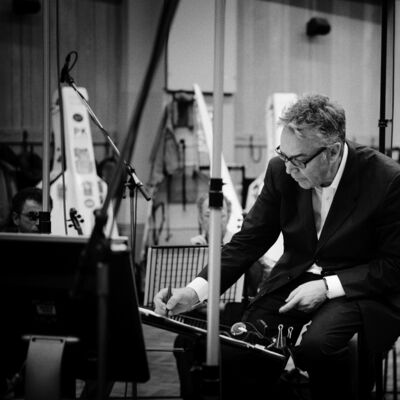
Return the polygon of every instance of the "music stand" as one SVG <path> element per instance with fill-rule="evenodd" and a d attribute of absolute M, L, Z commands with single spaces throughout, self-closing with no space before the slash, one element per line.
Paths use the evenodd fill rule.
<path fill-rule="evenodd" d="M 5 362 L 15 359 L 16 354 L 26 358 L 26 399 L 49 399 L 59 398 L 61 377 L 66 374 L 70 377 L 82 379 L 96 379 L 97 349 L 97 312 L 95 271 L 85 279 L 85 285 L 78 299 L 70 295 L 81 254 L 87 244 L 88 237 L 69 237 L 38 234 L 22 234 L 0 233 L 0 252 L 3 258 L 0 274 L 0 314 L 3 321 L 0 333 L 0 361 Z M 145 382 L 150 378 L 138 304 L 131 252 L 123 239 L 113 239 L 109 264 L 109 318 L 107 350 L 107 366 L 106 377 L 108 381 Z M 64 345 L 71 342 L 75 343 L 64 347 Z"/>
<path fill-rule="evenodd" d="M 180 288 L 186 285 L 195 278 L 198 273 L 208 264 L 209 246 L 189 245 L 162 246 L 154 245 L 148 248 L 146 266 L 145 290 L 143 303 L 144 307 L 154 308 L 153 300 L 156 293 L 164 287 Z M 221 295 L 221 303 L 241 303 L 243 299 L 244 276 L 242 275 L 232 286 Z"/>

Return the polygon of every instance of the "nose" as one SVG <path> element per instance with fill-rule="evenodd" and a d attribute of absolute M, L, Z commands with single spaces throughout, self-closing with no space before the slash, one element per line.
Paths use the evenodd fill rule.
<path fill-rule="evenodd" d="M 291 171 L 299 169 L 297 167 L 293 165 L 290 161 L 286 161 L 285 164 L 286 172 L 287 174 L 291 174 Z"/>

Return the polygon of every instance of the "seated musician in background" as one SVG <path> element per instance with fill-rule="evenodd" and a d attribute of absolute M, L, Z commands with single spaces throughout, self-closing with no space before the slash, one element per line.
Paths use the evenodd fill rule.
<path fill-rule="evenodd" d="M 252 265 L 252 267 L 246 272 L 245 296 L 248 297 L 253 297 L 256 295 L 261 283 L 268 276 L 273 265 L 273 261 L 264 255 Z M 209 193 L 201 195 L 197 201 L 198 214 L 198 218 L 200 234 L 195 236 L 190 239 L 190 243 L 193 245 L 208 245 L 208 237 L 210 221 Z M 227 227 L 231 214 L 232 205 L 229 199 L 225 195 L 223 198 L 223 206 L 221 210 L 221 243 L 224 244 L 224 239 L 227 232 Z"/>
<path fill-rule="evenodd" d="M 1 230 L 5 232 L 32 233 L 39 233 L 39 212 L 43 211 L 42 200 L 42 189 L 35 187 L 26 187 L 15 194 L 13 198 L 7 225 Z M 11 366 L 7 366 L 0 364 L 0 400 L 5 399 L 10 399 L 23 396 L 23 386 L 24 364 L 25 354 L 16 354 Z M 68 376 L 63 376 L 62 389 L 63 395 L 71 398 L 75 398 L 75 378 Z M 87 380 L 81 394 L 81 398 L 95 398 L 97 385 L 95 381 Z M 113 383 L 108 381 L 107 391 L 111 391 Z M 53 206 L 52 199 L 50 196 L 50 210 Z"/>
<path fill-rule="evenodd" d="M 326 96 L 315 94 L 301 97 L 283 113 L 279 121 L 283 124 L 280 145 L 276 150 L 277 156 L 269 162 L 262 191 L 246 218 L 241 229 L 221 251 L 221 293 L 226 290 L 263 254 L 270 248 L 282 232 L 284 240 L 284 253 L 275 265 L 269 277 L 244 313 L 243 321 L 261 329 L 260 322 L 267 325 L 267 335 L 276 336 L 278 324 L 283 324 L 285 334 L 289 326 L 293 328 L 293 359 L 298 367 L 308 372 L 312 400 L 349 400 L 353 398 L 352 375 L 348 343 L 355 333 L 363 331 L 366 347 L 370 380 L 363 383 L 370 392 L 373 386 L 372 360 L 375 355 L 388 350 L 400 333 L 400 166 L 392 159 L 370 148 L 345 139 L 345 110 Z M 257 398 L 253 393 L 263 393 L 263 398 L 273 399 L 271 392 L 283 368 L 271 364 L 271 359 L 235 351 L 227 352 L 222 345 L 221 358 L 222 398 Z M 207 267 L 187 287 L 174 289 L 172 297 L 166 302 L 167 289 L 162 289 L 154 298 L 156 312 L 164 316 L 168 309 L 173 315 L 183 312 L 206 298 L 208 292 Z M 305 323 L 307 329 L 297 341 Z"/>
<path fill-rule="evenodd" d="M 39 233 L 39 212 L 43 211 L 42 200 L 42 189 L 35 187 L 26 187 L 15 194 L 12 200 L 11 208 L 7 223 L 2 229 L 2 231 L 9 232 L 32 233 Z M 50 197 L 50 206 L 52 209 L 52 200 Z"/>
<path fill-rule="evenodd" d="M 193 245 L 208 245 L 209 221 L 210 214 L 210 210 L 208 202 L 209 197 L 208 192 L 199 197 L 197 201 L 198 219 L 200 234 L 195 236 L 190 239 L 190 243 Z M 229 219 L 231 215 L 231 211 L 232 205 L 228 198 L 224 196 L 223 201 L 223 207 L 221 210 L 221 243 L 223 243 L 225 235 L 227 231 L 227 227 Z"/>
<path fill-rule="evenodd" d="M 6 224 L 2 229 L 3 232 L 28 233 L 39 233 L 39 212 L 43 211 L 42 202 L 42 189 L 35 187 L 26 187 L 15 194 L 12 200 L 10 213 Z M 10 365 L 0 364 L 0 399 L 6 398 L 9 399 L 14 398 L 15 395 L 19 395 L 23 393 L 23 386 L 22 379 L 25 355 L 15 353 L 15 356 Z M 50 205 L 52 208 L 52 200 L 50 197 Z M 20 348 L 20 346 L 15 347 Z"/>

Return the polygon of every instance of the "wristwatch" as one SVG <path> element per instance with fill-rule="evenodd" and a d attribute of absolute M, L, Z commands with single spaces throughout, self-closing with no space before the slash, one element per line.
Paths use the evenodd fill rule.
<path fill-rule="evenodd" d="M 329 298 L 328 293 L 329 295 L 329 287 L 327 281 L 325 277 L 322 278 L 322 279 L 325 285 L 325 286 L 327 292 L 326 293 L 326 297 Z"/>

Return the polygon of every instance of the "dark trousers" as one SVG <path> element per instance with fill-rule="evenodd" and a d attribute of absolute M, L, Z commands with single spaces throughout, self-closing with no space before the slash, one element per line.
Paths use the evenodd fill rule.
<path fill-rule="evenodd" d="M 313 400 L 352 400 L 352 373 L 350 366 L 348 343 L 352 336 L 361 329 L 362 323 L 359 307 L 356 301 L 350 301 L 345 297 L 328 300 L 312 313 L 293 310 L 281 315 L 278 310 L 292 290 L 303 283 L 320 277 L 306 272 L 302 277 L 288 285 L 258 300 L 250 305 L 243 315 L 243 321 L 271 337 L 277 335 L 279 323 L 283 325 L 284 336 L 286 336 L 289 328 L 293 328 L 292 338 L 295 343 L 304 325 L 311 321 L 302 337 L 299 345 L 293 348 L 294 361 L 298 367 L 308 372 L 310 379 L 310 387 Z M 275 360 L 248 350 L 221 345 L 221 399 L 257 398 L 256 393 L 262 393 L 261 397 L 270 400 L 280 398 L 276 390 L 276 384 L 285 366 Z M 199 373 L 193 375 L 193 371 L 199 371 L 204 360 L 205 348 L 204 341 L 185 338 L 178 336 L 176 345 L 191 350 L 176 354 L 182 390 L 182 397 L 190 399 L 200 398 L 201 388 L 198 383 Z"/>

